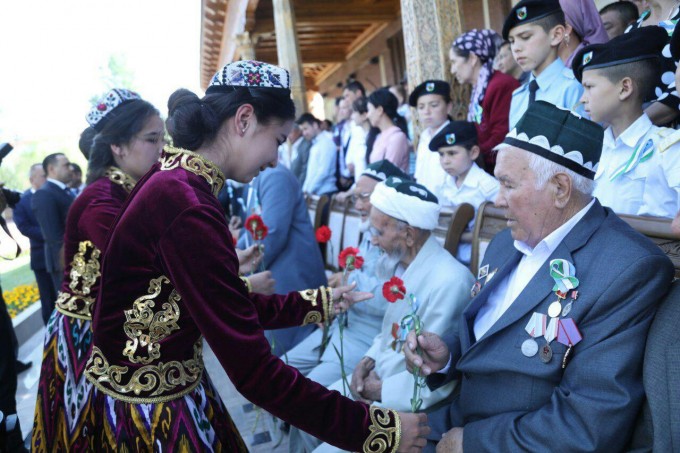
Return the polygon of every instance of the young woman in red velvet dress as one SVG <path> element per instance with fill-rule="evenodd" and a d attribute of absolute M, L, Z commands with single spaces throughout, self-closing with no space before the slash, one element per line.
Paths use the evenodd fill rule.
<path fill-rule="evenodd" d="M 88 186 L 74 202 L 68 213 L 64 242 L 65 269 L 63 283 L 56 302 L 56 307 L 47 325 L 32 437 L 32 451 L 83 451 L 91 449 L 88 438 L 92 427 L 87 415 L 91 399 L 92 384 L 84 378 L 83 372 L 90 353 L 92 337 L 91 326 L 92 308 L 99 288 L 101 254 L 111 226 L 136 181 L 142 177 L 158 159 L 163 146 L 164 126 L 157 110 L 133 92 L 121 89 L 113 89 L 94 107 L 87 117 L 90 126 L 82 134 L 95 140 L 81 140 L 82 151 L 89 156 Z"/>
<path fill-rule="evenodd" d="M 248 451 L 204 369 L 202 356 L 203 338 L 207 341 L 238 391 L 258 406 L 327 442 L 347 450 L 376 452 L 419 451 L 428 432 L 425 414 L 404 414 L 352 401 L 309 380 L 271 354 L 263 330 L 320 322 L 331 316 L 343 293 L 350 304 L 368 297 L 364 294 L 347 293 L 351 287 L 309 289 L 279 297 L 249 294 L 238 273 L 238 263 L 225 215 L 216 197 L 226 178 L 246 183 L 269 165 L 276 165 L 278 145 L 286 139 L 295 118 L 287 70 L 255 61 L 241 61 L 229 64 L 215 75 L 204 99 L 180 89 L 170 97 L 167 125 L 175 147 L 166 147 L 160 160 L 135 188 L 114 225 L 103 259 L 100 293 L 94 308 L 92 354 L 84 372 L 95 387 L 89 416 L 95 421 L 90 441 L 100 450 L 189 451 Z"/>

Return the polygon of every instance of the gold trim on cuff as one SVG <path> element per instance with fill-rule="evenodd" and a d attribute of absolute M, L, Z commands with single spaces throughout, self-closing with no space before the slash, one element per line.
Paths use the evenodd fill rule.
<path fill-rule="evenodd" d="M 370 433 L 363 445 L 363 453 L 392 453 L 397 451 L 399 447 L 401 438 L 401 422 L 397 412 L 375 406 L 369 406 L 370 422 L 369 429 Z"/>
<path fill-rule="evenodd" d="M 250 281 L 248 277 L 241 276 L 240 279 L 242 280 L 246 287 L 248 293 L 252 293 L 253 291 L 252 283 Z"/>

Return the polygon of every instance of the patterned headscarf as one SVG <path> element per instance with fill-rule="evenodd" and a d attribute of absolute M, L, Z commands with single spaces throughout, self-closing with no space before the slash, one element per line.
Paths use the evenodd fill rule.
<path fill-rule="evenodd" d="M 470 100 L 468 111 L 467 120 L 478 123 L 481 123 L 482 113 L 481 105 L 490 79 L 493 73 L 493 62 L 497 52 L 497 43 L 501 41 L 500 37 L 495 31 L 487 29 L 473 29 L 457 37 L 452 46 L 458 49 L 474 53 L 482 61 L 482 66 L 477 81 L 474 86 Z"/>
<path fill-rule="evenodd" d="M 567 67 L 571 68 L 574 56 L 584 47 L 591 44 L 597 44 L 609 42 L 609 38 L 607 34 L 597 8 L 592 0 L 560 0 L 560 4 L 565 16 L 566 22 L 570 24 L 575 32 L 581 39 L 581 44 L 574 50 L 565 63 Z"/>

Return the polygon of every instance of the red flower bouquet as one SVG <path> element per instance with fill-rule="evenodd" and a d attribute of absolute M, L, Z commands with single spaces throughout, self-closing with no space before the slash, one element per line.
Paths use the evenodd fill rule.
<path fill-rule="evenodd" d="M 322 243 L 326 243 L 330 240 L 332 236 L 332 232 L 330 228 L 327 226 L 323 225 L 317 229 L 315 234 L 317 242 Z"/>
<path fill-rule="evenodd" d="M 339 266 L 349 272 L 354 270 L 359 269 L 363 266 L 364 260 L 359 254 L 359 249 L 355 247 L 348 247 L 343 250 L 339 253 L 338 260 Z"/>
<path fill-rule="evenodd" d="M 404 299 L 406 293 L 406 289 L 402 280 L 395 276 L 390 279 L 389 281 L 385 282 L 382 289 L 383 295 L 388 302 L 393 303 L 397 300 Z"/>

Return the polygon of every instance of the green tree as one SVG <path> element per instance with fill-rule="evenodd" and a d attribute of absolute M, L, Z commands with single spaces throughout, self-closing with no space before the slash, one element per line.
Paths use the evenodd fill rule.
<path fill-rule="evenodd" d="M 113 54 L 109 56 L 106 66 L 100 67 L 100 73 L 99 77 L 106 90 L 89 98 L 92 105 L 96 104 L 111 88 L 125 88 L 135 91 L 135 78 L 134 71 L 129 67 L 126 56 L 122 54 Z"/>

